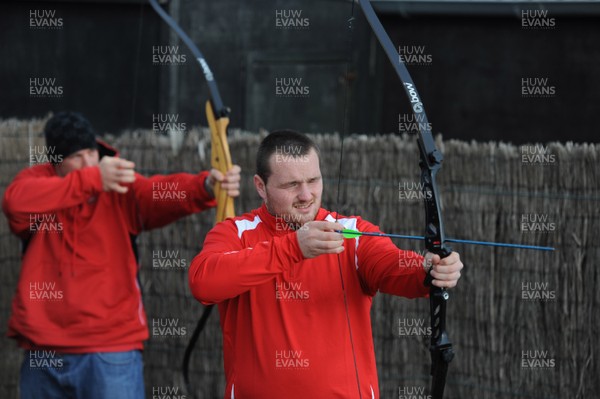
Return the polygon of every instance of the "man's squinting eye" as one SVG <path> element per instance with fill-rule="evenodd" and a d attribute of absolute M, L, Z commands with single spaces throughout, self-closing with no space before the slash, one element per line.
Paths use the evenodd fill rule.
<path fill-rule="evenodd" d="M 84 155 L 83 154 L 78 152 L 79 153 L 75 153 L 70 155 L 65 159 L 75 159 L 80 158 Z"/>

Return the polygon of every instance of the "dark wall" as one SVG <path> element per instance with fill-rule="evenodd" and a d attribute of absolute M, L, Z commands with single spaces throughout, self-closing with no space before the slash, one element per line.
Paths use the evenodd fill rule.
<path fill-rule="evenodd" d="M 315 132 L 329 132 L 342 129 L 348 68 L 355 68 L 349 60 L 357 57 L 368 42 L 367 26 L 358 27 L 361 34 L 351 47 L 346 23 L 351 13 L 351 4 L 340 1 L 307 0 L 297 1 L 262 1 L 247 2 L 226 1 L 212 2 L 182 1 L 179 7 L 181 24 L 204 54 L 212 69 L 220 86 L 224 103 L 232 108 L 231 125 L 254 131 L 263 128 L 270 130 L 285 127 Z M 188 115 L 197 115 L 197 122 L 205 121 L 198 107 L 208 95 L 204 78 L 196 64 L 179 69 L 180 78 L 191 85 L 183 86 L 174 108 Z M 156 22 L 164 28 L 163 42 L 167 44 L 168 27 L 161 21 Z M 285 95 L 287 88 L 302 91 L 294 95 Z M 162 69 L 163 76 L 171 74 L 172 70 Z M 290 81 L 300 82 L 287 87 Z M 163 109 L 168 99 L 163 97 Z M 368 65 L 360 65 L 360 69 L 366 69 Z M 362 83 L 363 90 L 367 82 Z"/>
<path fill-rule="evenodd" d="M 445 138 L 512 141 L 516 143 L 567 140 L 598 142 L 595 121 L 600 99 L 600 75 L 596 72 L 600 59 L 600 17 L 555 16 L 555 29 L 523 29 L 521 18 L 507 16 L 503 17 L 459 16 L 450 17 L 404 18 L 397 16 L 386 16 L 384 22 L 396 44 L 425 46 L 425 53 L 431 55 L 431 65 L 416 65 L 409 68 L 423 98 L 434 131 L 443 133 Z M 405 96 L 386 59 L 384 69 L 385 82 L 390 82 L 384 94 L 386 104 L 405 104 Z M 382 114 L 382 131 L 393 131 L 398 128 L 398 112 L 388 108 Z M 535 84 L 525 88 L 526 93 L 555 93 L 549 97 L 538 96 L 526 97 L 522 95 L 522 79 L 548 79 L 537 91 Z"/>
<path fill-rule="evenodd" d="M 353 36 L 347 28 L 352 4 L 346 1 L 217 1 L 173 0 L 168 8 L 205 55 L 217 79 L 225 104 L 232 108 L 231 126 L 252 130 L 288 127 L 314 132 L 399 132 L 398 115 L 408 112 L 405 94 L 356 4 Z M 595 67 L 600 59 L 598 17 L 554 14 L 554 29 L 523 29 L 519 15 L 503 14 L 494 18 L 481 12 L 440 14 L 413 13 L 384 13 L 381 20 L 396 46 L 421 46 L 432 62 L 408 67 L 423 98 L 434 132 L 442 132 L 446 138 L 511 141 L 516 143 L 557 140 L 594 141 L 592 121 L 600 98 L 600 81 Z M 202 72 L 187 49 L 145 2 L 88 1 L 84 2 L 24 2 L 3 2 L 0 6 L 0 89 L 0 117 L 30 117 L 65 108 L 76 108 L 87 114 L 99 130 L 116 132 L 127 127 L 151 128 L 156 114 L 168 114 L 189 126 L 206 124 L 203 108 L 208 92 Z M 60 29 L 31 29 L 30 10 L 53 10 L 65 23 Z M 63 90 L 62 96 L 39 98 L 30 96 L 30 78 L 52 78 Z M 523 78 L 547 80 L 545 85 L 554 91 L 553 97 L 522 97 Z M 157 47 L 169 47 L 188 59 L 178 64 L 158 64 L 152 59 Z M 291 10 L 305 25 L 294 28 L 278 26 L 278 12 Z M 281 90 L 293 80 L 304 95 L 281 96 Z"/>
<path fill-rule="evenodd" d="M 2 93 L 0 104 L 0 117 L 5 118 L 13 116 L 21 117 L 42 116 L 51 111 L 66 109 L 78 109 L 88 116 L 99 131 L 116 130 L 137 125 L 138 116 L 156 103 L 158 83 L 156 70 L 138 67 L 137 49 L 149 46 L 156 41 L 159 26 L 151 21 L 154 16 L 149 8 L 133 4 L 70 2 L 32 2 L 22 1 L 0 3 L 0 86 Z M 54 17 L 33 19 L 44 20 L 61 25 L 57 28 L 31 28 L 30 11 L 47 10 L 54 13 Z M 55 96 L 31 96 L 30 79 L 52 79 L 52 83 L 47 86 Z M 139 24 L 143 24 L 144 35 L 138 35 Z"/>

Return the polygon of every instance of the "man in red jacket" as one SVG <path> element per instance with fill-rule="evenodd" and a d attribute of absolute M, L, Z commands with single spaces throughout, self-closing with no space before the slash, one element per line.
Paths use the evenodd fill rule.
<path fill-rule="evenodd" d="M 427 254 L 428 262 L 416 253 L 398 249 L 389 238 L 364 236 L 345 240 L 336 230 L 380 231 L 377 227 L 357 216 L 342 216 L 320 207 L 323 184 L 319 163 L 319 150 L 305 135 L 290 131 L 273 132 L 262 141 L 257 154 L 257 171 L 253 182 L 263 202 L 262 207 L 244 215 L 220 223 L 209 232 L 199 255 L 192 261 L 189 272 L 189 283 L 195 297 L 204 304 L 218 304 L 223 336 L 225 373 L 227 384 L 225 398 L 379 398 L 379 393 L 370 317 L 372 298 L 378 291 L 413 298 L 426 296 L 429 289 L 423 284 L 430 266 L 433 284 L 440 287 L 455 287 L 463 266 L 456 252 L 441 260 L 437 255 Z"/>
<path fill-rule="evenodd" d="M 20 377 L 21 398 L 70 398 L 95 399 L 144 398 L 141 352 L 144 342 L 149 337 L 147 322 L 137 281 L 138 265 L 133 247 L 135 237 L 144 230 L 163 226 L 185 216 L 215 206 L 212 190 L 215 181 L 219 181 L 232 197 L 239 194 L 240 168 L 236 166 L 224 176 L 215 170 L 193 174 L 181 173 L 147 178 L 136 173 L 132 162 L 117 157 L 116 151 L 96 139 L 90 123 L 80 113 L 62 112 L 50 119 L 45 126 L 46 146 L 50 162 L 37 165 L 21 171 L 5 191 L 2 208 L 8 218 L 12 232 L 23 240 L 24 248 L 21 273 L 13 302 L 8 334 L 26 351 Z"/>

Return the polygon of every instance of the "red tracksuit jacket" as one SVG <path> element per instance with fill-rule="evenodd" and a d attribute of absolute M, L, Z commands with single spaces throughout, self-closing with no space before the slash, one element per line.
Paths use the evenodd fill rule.
<path fill-rule="evenodd" d="M 202 251 L 191 263 L 189 274 L 190 287 L 195 297 L 205 304 L 218 304 L 223 335 L 224 361 L 227 384 L 225 398 L 299 398 L 358 398 L 357 383 L 337 255 L 321 255 L 312 259 L 304 259 L 295 234 L 268 212 L 264 205 L 254 211 L 219 224 L 207 235 Z M 423 283 L 425 276 L 421 256 L 413 252 L 400 250 L 388 238 L 364 237 L 345 240 L 345 251 L 339 256 L 345 285 L 362 398 L 379 398 L 378 383 L 371 328 L 370 313 L 372 298 L 377 291 L 413 298 L 427 296 L 428 290 Z M 339 217 L 338 222 L 349 228 L 364 231 L 378 231 L 377 227 L 359 217 Z M 324 209 L 320 209 L 315 220 L 336 221 L 335 215 Z"/>
<path fill-rule="evenodd" d="M 129 237 L 145 230 L 161 226 L 216 204 L 204 189 L 205 172 L 195 175 L 183 173 L 146 178 L 136 173 L 136 181 L 130 185 L 127 195 L 103 191 L 99 167 L 89 167 L 69 173 L 65 178 L 57 176 L 52 164 L 42 164 L 21 171 L 7 189 L 4 196 L 3 209 L 8 218 L 12 232 L 28 242 L 15 295 L 13 300 L 8 335 L 17 339 L 22 347 L 29 349 L 47 348 L 67 353 L 78 353 L 142 349 L 142 342 L 148 338 L 147 322 L 136 277 L 138 268 Z M 168 187 L 177 188 L 180 201 L 165 201 L 161 191 Z M 101 151 L 116 153 L 101 144 Z"/>

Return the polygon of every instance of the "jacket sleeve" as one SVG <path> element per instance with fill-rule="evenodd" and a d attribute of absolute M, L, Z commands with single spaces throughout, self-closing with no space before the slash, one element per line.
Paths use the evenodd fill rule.
<path fill-rule="evenodd" d="M 81 204 L 95 194 L 102 192 L 102 184 L 99 167 L 88 167 L 74 171 L 64 177 L 48 174 L 41 166 L 27 169 L 17 175 L 4 194 L 2 207 L 9 221 L 11 229 L 15 234 L 23 238 L 29 235 L 29 215 L 54 212 Z"/>
<path fill-rule="evenodd" d="M 426 275 L 423 265 L 423 257 L 415 252 L 400 249 L 394 245 L 390 238 L 385 237 L 360 236 L 357 252 L 358 264 L 358 272 L 368 289 L 369 293 L 373 295 L 378 291 L 390 294 L 409 298 L 424 297 L 428 295 L 429 288 L 424 285 Z M 379 228 L 359 218 L 359 231 L 380 232 Z"/>
<path fill-rule="evenodd" d="M 147 178 L 136 173 L 136 179 L 129 193 L 130 197 L 128 202 L 129 216 L 134 228 L 133 233 L 137 234 L 143 230 L 148 230 L 164 226 L 186 216 L 199 212 L 208 208 L 216 206 L 216 202 L 211 194 L 206 191 L 204 185 L 209 172 L 204 171 L 197 174 L 180 173 L 167 175 L 155 175 Z"/>
<path fill-rule="evenodd" d="M 207 234 L 202 251 L 191 262 L 189 273 L 189 284 L 194 297 L 205 305 L 218 303 L 224 300 L 236 297 L 254 287 L 265 283 L 271 280 L 288 269 L 290 265 L 300 262 L 304 259 L 294 232 L 280 237 L 271 237 L 269 241 L 262 241 L 251 247 L 242 245 L 242 241 L 238 236 L 237 227 L 232 219 L 218 224 Z"/>

